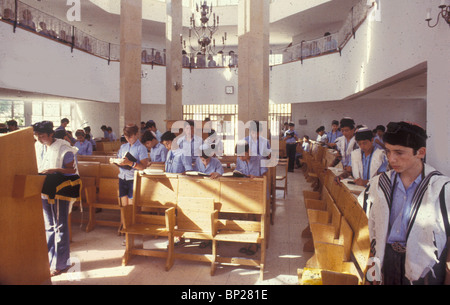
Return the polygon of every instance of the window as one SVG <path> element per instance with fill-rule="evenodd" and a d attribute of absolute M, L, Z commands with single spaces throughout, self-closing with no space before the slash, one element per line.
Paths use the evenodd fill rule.
<path fill-rule="evenodd" d="M 238 121 L 238 105 L 183 105 L 183 120 L 194 120 L 203 121 L 208 117 L 212 122 L 212 127 L 217 133 L 217 135 L 223 139 L 224 149 L 224 155 L 235 155 L 235 145 L 237 141 L 238 131 L 237 133 Z"/>
<path fill-rule="evenodd" d="M 0 121 L 1 123 L 5 123 L 8 121 L 13 119 L 17 121 L 19 127 L 23 127 L 25 125 L 24 108 L 24 102 L 22 101 L 14 101 L 0 100 Z"/>
<path fill-rule="evenodd" d="M 71 112 L 72 107 L 72 103 L 48 102 L 34 101 L 32 104 L 32 124 L 45 120 L 53 122 L 55 128 L 59 126 L 62 118 L 68 118 L 70 122 L 72 121 Z"/>
<path fill-rule="evenodd" d="M 291 122 L 292 118 L 292 114 L 291 110 L 292 110 L 291 104 L 270 104 L 269 107 L 269 127 L 271 131 L 272 136 L 281 135 L 281 131 L 285 122 Z"/>

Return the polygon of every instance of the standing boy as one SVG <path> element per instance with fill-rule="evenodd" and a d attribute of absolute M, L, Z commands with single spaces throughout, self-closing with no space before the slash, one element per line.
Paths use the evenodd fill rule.
<path fill-rule="evenodd" d="M 369 217 L 369 231 L 371 243 L 371 253 L 375 268 L 369 267 L 366 279 L 388 285 L 435 284 L 443 284 L 445 277 L 445 267 L 450 229 L 448 214 L 450 210 L 450 179 L 425 163 L 427 134 L 424 129 L 414 124 L 406 122 L 389 123 L 383 139 L 386 146 L 386 153 L 392 170 L 375 177 L 369 182 L 369 186 L 360 198 Z"/>

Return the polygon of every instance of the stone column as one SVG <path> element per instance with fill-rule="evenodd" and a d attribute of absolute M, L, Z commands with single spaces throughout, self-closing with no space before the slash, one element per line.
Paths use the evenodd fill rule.
<path fill-rule="evenodd" d="M 166 28 L 166 116 L 167 114 L 166 120 L 183 120 L 182 111 L 182 48 L 180 36 L 182 32 L 182 20 L 183 16 L 182 11 L 183 9 L 181 0 L 166 0 L 166 9 L 167 13 Z"/>
<path fill-rule="evenodd" d="M 269 16 L 270 0 L 239 0 L 238 25 L 238 87 L 238 102 L 239 120 L 245 123 L 251 120 L 267 121 L 269 109 Z"/>
<path fill-rule="evenodd" d="M 141 63 L 142 41 L 142 0 L 121 0 L 120 33 L 120 105 L 119 130 L 116 132 L 118 136 L 121 134 L 122 130 L 125 125 L 134 123 L 140 126 L 141 116 Z"/>

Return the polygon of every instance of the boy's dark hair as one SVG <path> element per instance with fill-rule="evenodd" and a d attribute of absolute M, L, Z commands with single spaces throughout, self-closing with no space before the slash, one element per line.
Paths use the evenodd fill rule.
<path fill-rule="evenodd" d="M 145 131 L 141 138 L 141 143 L 143 143 L 143 144 L 148 141 L 152 141 L 157 138 L 153 135 L 153 133 L 152 132 L 147 130 L 148 131 Z"/>
<path fill-rule="evenodd" d="M 65 118 L 64 117 L 61 121 L 61 125 L 63 123 L 69 123 L 69 119 Z"/>
<path fill-rule="evenodd" d="M 385 126 L 381 125 L 378 125 L 376 128 L 377 132 L 379 130 L 383 132 L 387 131 L 386 130 Z"/>
<path fill-rule="evenodd" d="M 325 131 L 325 127 L 324 126 L 320 126 L 320 127 L 316 129 L 316 133 L 318 133 L 322 131 Z"/>
<path fill-rule="evenodd" d="M 107 130 L 107 126 L 106 125 L 102 125 L 100 129 L 103 130 Z"/>
<path fill-rule="evenodd" d="M 86 132 L 87 134 L 91 132 L 91 130 L 90 126 L 88 126 L 84 127 L 85 134 Z"/>
<path fill-rule="evenodd" d="M 308 140 L 309 140 L 309 136 L 307 135 L 302 136 L 307 139 Z"/>
<path fill-rule="evenodd" d="M 156 123 L 152 120 L 150 120 L 145 123 L 145 128 L 149 128 L 156 127 Z"/>
<path fill-rule="evenodd" d="M 176 135 L 170 131 L 166 131 L 161 137 L 161 142 L 168 141 L 173 141 L 176 137 Z"/>
<path fill-rule="evenodd" d="M 10 120 L 6 122 L 7 126 L 13 126 L 17 127 L 18 125 L 17 121 L 15 120 Z"/>
<path fill-rule="evenodd" d="M 33 129 L 34 132 L 51 134 L 51 133 L 55 132 L 53 130 L 53 122 L 49 121 L 41 121 L 43 122 L 39 122 L 32 125 Z"/>
<path fill-rule="evenodd" d="M 333 120 L 331 124 L 332 125 L 338 125 L 339 127 L 339 121 L 335 120 Z"/>
<path fill-rule="evenodd" d="M 349 127 L 350 129 L 354 129 L 355 127 L 355 123 L 353 119 L 351 118 L 343 118 L 342 120 L 341 118 L 340 124 L 340 128 Z"/>
<path fill-rule="evenodd" d="M 67 132 L 65 130 L 61 129 L 56 131 L 55 130 L 54 137 L 54 138 L 59 139 L 64 139 L 65 136 L 67 136 Z"/>
<path fill-rule="evenodd" d="M 387 129 L 383 137 L 383 141 L 391 145 L 397 145 L 412 148 L 416 152 L 421 148 L 426 146 L 426 141 L 428 137 L 425 130 L 421 127 L 415 124 L 407 122 L 392 122 L 387 125 Z"/>

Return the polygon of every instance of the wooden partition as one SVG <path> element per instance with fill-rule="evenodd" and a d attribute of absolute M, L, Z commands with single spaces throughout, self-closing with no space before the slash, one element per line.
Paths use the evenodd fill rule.
<path fill-rule="evenodd" d="M 0 284 L 7 285 L 37 285 L 50 283 L 50 271 L 41 200 L 41 190 L 45 176 L 38 175 L 32 128 L 27 128 L 0 136 L 0 187 L 0 230 L 1 234 L 0 243 Z"/>

